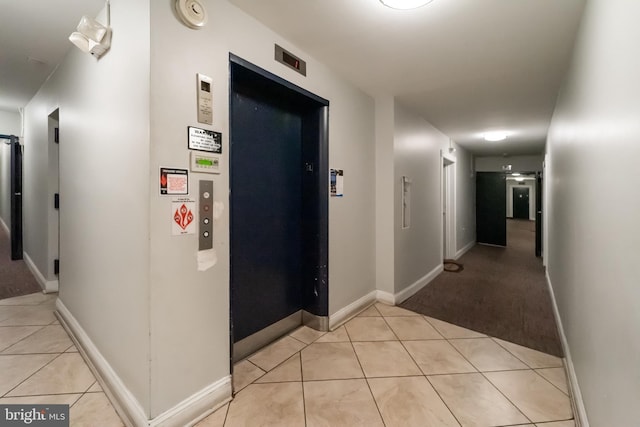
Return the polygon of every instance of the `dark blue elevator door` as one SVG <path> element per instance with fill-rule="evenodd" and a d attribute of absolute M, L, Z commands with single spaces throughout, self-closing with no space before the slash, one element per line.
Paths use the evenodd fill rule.
<path fill-rule="evenodd" d="M 302 120 L 301 115 L 259 98 L 235 92 L 232 95 L 231 109 L 232 129 L 231 144 L 231 269 L 234 342 L 238 341 L 300 310 L 302 305 L 301 265 L 302 235 Z"/>

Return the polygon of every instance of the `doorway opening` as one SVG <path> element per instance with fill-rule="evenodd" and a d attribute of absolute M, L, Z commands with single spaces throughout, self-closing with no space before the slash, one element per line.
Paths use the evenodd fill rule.
<path fill-rule="evenodd" d="M 302 324 L 321 330 L 328 330 L 328 199 L 329 193 L 328 142 L 328 101 L 290 83 L 232 54 L 230 58 L 230 222 L 231 276 L 230 280 L 232 361 L 240 360 Z"/>
<path fill-rule="evenodd" d="M 476 172 L 476 215 L 477 239 L 478 243 L 499 246 L 507 246 L 507 221 L 512 225 L 516 222 L 521 222 L 522 228 L 530 229 L 534 238 L 532 246 L 537 257 L 541 257 L 543 228 L 542 219 L 542 201 L 543 179 L 541 172 L 525 172 Z"/>
<path fill-rule="evenodd" d="M 456 224 L 455 201 L 455 173 L 456 157 L 443 151 L 442 154 L 442 163 L 443 167 L 442 174 L 442 190 L 443 234 L 443 260 L 451 260 L 455 259 L 457 250 L 456 245 Z"/>

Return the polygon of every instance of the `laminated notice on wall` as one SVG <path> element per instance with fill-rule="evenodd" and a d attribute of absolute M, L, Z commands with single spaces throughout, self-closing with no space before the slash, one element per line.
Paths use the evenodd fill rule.
<path fill-rule="evenodd" d="M 337 169 L 330 169 L 330 195 L 333 197 L 342 197 L 344 188 L 344 174 L 343 170 Z"/>
<path fill-rule="evenodd" d="M 188 188 L 188 169 L 160 168 L 160 195 L 186 195 L 189 193 Z"/>

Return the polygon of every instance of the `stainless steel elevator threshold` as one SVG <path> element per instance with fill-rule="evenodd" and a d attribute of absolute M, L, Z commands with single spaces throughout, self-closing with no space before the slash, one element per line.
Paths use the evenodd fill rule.
<path fill-rule="evenodd" d="M 304 310 L 300 310 L 279 321 L 237 342 L 233 346 L 232 359 L 234 364 L 243 359 L 281 337 L 303 325 L 324 332 L 328 331 L 329 319 L 327 316 L 316 316 Z"/>

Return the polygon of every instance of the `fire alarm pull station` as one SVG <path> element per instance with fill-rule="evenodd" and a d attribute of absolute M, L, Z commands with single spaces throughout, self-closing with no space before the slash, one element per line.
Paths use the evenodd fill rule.
<path fill-rule="evenodd" d="M 209 180 L 199 180 L 199 187 L 199 251 L 212 249 L 213 245 L 213 193 L 213 181 Z"/>
<path fill-rule="evenodd" d="M 197 98 L 198 118 L 198 122 L 211 125 L 213 121 L 212 98 L 212 89 L 213 83 L 211 78 L 199 73 L 197 75 Z"/>

